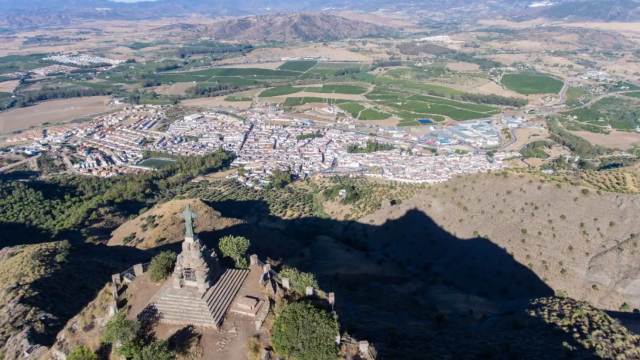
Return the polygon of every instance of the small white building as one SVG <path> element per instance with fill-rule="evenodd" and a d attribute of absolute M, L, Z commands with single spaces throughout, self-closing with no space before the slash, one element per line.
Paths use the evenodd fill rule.
<path fill-rule="evenodd" d="M 202 114 L 192 114 L 184 117 L 184 120 L 187 121 L 191 121 L 198 120 L 204 117 Z"/>

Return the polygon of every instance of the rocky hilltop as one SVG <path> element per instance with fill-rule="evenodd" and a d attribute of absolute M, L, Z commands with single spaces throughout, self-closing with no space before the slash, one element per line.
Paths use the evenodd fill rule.
<path fill-rule="evenodd" d="M 325 13 L 293 13 L 289 14 L 274 14 L 234 19 L 217 23 L 207 31 L 214 39 L 254 40 L 284 42 L 295 41 L 315 41 L 328 39 L 365 36 L 372 35 L 382 35 L 390 32 L 389 28 L 362 21 L 348 19 Z"/>

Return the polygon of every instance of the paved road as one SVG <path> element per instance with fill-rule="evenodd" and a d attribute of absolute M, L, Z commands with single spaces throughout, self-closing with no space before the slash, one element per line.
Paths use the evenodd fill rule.
<path fill-rule="evenodd" d="M 568 90 L 568 84 L 569 83 L 565 82 L 562 89 L 561 88 L 559 103 L 560 104 L 564 103 L 565 99 L 565 95 L 567 90 Z"/>
<path fill-rule="evenodd" d="M 29 162 L 36 161 L 41 155 L 40 153 L 39 155 L 14 163 L 8 165 L 0 168 L 0 173 L 4 172 L 13 168 Z"/>
<path fill-rule="evenodd" d="M 508 144 L 505 145 L 497 149 L 500 150 L 504 149 L 512 145 L 518 141 L 517 137 L 513 129 L 514 128 L 509 128 L 509 130 L 511 133 L 513 140 L 513 141 Z"/>

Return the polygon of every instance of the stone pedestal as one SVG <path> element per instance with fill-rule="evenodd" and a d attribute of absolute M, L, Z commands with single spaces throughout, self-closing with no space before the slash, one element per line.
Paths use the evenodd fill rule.
<path fill-rule="evenodd" d="M 305 295 L 306 294 L 308 296 L 313 296 L 314 294 L 314 288 L 312 287 L 306 287 Z"/>
<path fill-rule="evenodd" d="M 172 275 L 173 287 L 177 289 L 188 286 L 197 288 L 199 293 L 204 294 L 212 285 L 212 281 L 218 276 L 219 270 L 219 265 L 217 257 L 214 251 L 208 251 L 206 246 L 202 245 L 196 235 L 193 237 L 185 237 L 185 241 L 182 244 L 182 252 L 178 255 L 174 271 Z"/>

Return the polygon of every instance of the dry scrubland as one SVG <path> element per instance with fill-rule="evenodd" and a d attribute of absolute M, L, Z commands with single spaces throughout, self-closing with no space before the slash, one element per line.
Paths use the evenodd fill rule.
<path fill-rule="evenodd" d="M 196 199 L 190 200 L 173 200 L 154 207 L 150 210 L 143 212 L 140 216 L 125 223 L 112 233 L 109 245 L 114 246 L 123 244 L 145 249 L 180 241 L 184 239 L 183 219 L 176 215 L 183 210 L 188 203 L 192 210 L 200 214 L 200 218 L 195 220 L 194 225 L 195 234 L 207 231 L 221 230 L 227 227 L 243 223 L 242 220 L 222 218 L 219 212 L 212 209 L 201 201 Z"/>
<path fill-rule="evenodd" d="M 458 178 L 446 183 L 433 186 L 422 195 L 417 196 L 391 209 L 382 209 L 361 219 L 362 223 L 382 224 L 386 221 L 401 218 L 409 211 L 416 210 L 424 213 L 444 230 L 462 239 L 469 239 L 486 236 L 490 241 L 514 256 L 516 261 L 529 268 L 555 291 L 565 291 L 573 298 L 589 301 L 598 307 L 616 310 L 626 301 L 634 308 L 640 308 L 640 298 L 635 290 L 640 269 L 640 249 L 636 235 L 640 233 L 640 224 L 636 223 L 640 212 L 640 200 L 638 196 L 609 193 L 597 194 L 592 190 L 585 195 L 580 187 L 549 182 L 534 176 L 510 173 L 508 179 L 499 174 L 476 175 Z M 393 252 L 392 256 L 404 262 L 412 259 L 416 263 L 416 253 L 407 248 L 387 249 Z M 426 240 L 422 246 L 428 250 L 430 244 Z M 456 271 L 454 263 L 449 271 Z"/>

